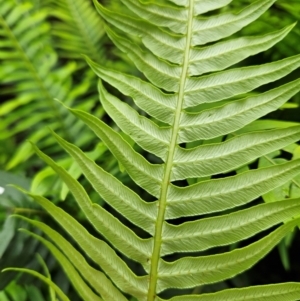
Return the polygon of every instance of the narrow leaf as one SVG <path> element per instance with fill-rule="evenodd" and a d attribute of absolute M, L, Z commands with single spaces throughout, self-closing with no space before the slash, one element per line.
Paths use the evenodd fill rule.
<path fill-rule="evenodd" d="M 219 42 L 209 46 L 200 48 L 192 48 L 190 56 L 191 56 L 188 72 L 190 76 L 198 76 L 205 73 L 222 70 L 237 63 L 250 56 L 266 50 L 274 45 L 281 40 L 294 28 L 295 24 L 292 24 L 278 31 L 261 36 L 247 37 L 243 37 Z"/>
<path fill-rule="evenodd" d="M 51 215 L 73 238 L 85 253 L 96 263 L 97 263 L 119 288 L 125 292 L 137 297 L 144 297 L 147 291 L 147 277 L 137 277 L 128 267 L 123 260 L 118 257 L 113 249 L 106 243 L 90 235 L 89 232 L 72 217 L 63 210 L 56 206 L 46 199 L 40 196 L 31 194 L 24 191 L 23 192 L 29 195 Z"/>
<path fill-rule="evenodd" d="M 53 240 L 58 247 L 62 250 L 69 260 L 76 268 L 85 279 L 102 297 L 106 301 L 115 300 L 125 301 L 127 300 L 103 273 L 91 267 L 87 262 L 80 252 L 76 250 L 77 249 L 61 235 L 50 227 L 43 223 L 17 215 L 16 217 L 24 220 L 38 228 L 44 232 L 49 238 Z M 66 259 L 55 246 L 51 244 L 44 239 L 41 240 L 39 236 L 36 238 L 43 242 L 53 254 L 60 262 L 63 268 L 66 267 L 63 262 L 68 259 Z"/>
<path fill-rule="evenodd" d="M 256 242 L 246 247 L 242 248 L 226 253 L 214 255 L 198 257 L 186 257 L 170 263 L 160 260 L 159 271 L 158 290 L 159 292 L 167 288 L 187 288 L 189 287 L 217 282 L 234 276 L 251 267 L 275 247 L 295 226 L 299 224 L 299 219 L 297 219 L 285 224 L 274 231 L 270 234 Z"/>
<path fill-rule="evenodd" d="M 201 215 L 214 212 L 218 212 L 246 204 L 273 189 L 289 181 L 300 173 L 300 159 L 270 167 L 253 170 L 230 177 L 205 181 L 183 188 L 174 186 L 170 186 L 168 197 L 168 205 L 166 211 L 166 217 L 167 219 L 185 216 Z"/>
<path fill-rule="evenodd" d="M 188 16 L 188 9 L 179 9 L 174 7 L 161 4 L 149 3 L 142 3 L 138 0 L 121 0 L 128 8 L 139 16 L 147 20 L 151 23 L 157 26 L 169 27 L 173 31 L 176 33 L 185 33 L 186 29 L 186 20 Z"/>
<path fill-rule="evenodd" d="M 187 142 L 204 139 L 211 139 L 219 136 L 223 136 L 229 133 L 236 131 L 257 119 L 277 109 L 281 106 L 300 90 L 300 80 L 298 79 L 282 86 L 258 95 L 257 95 L 229 103 L 223 106 L 203 111 L 199 113 L 189 113 L 183 112 L 182 116 L 182 120 L 179 133 L 179 143 Z"/>
<path fill-rule="evenodd" d="M 139 70 L 155 85 L 167 91 L 175 92 L 179 90 L 179 85 L 181 72 L 181 68 L 176 65 L 172 65 L 165 61 L 161 60 L 154 55 L 148 52 L 143 52 L 139 46 L 132 43 L 116 34 L 112 30 L 107 28 L 106 30 L 108 35 L 117 47 L 125 53 L 132 61 Z"/>
<path fill-rule="evenodd" d="M 105 110 L 124 133 L 128 135 L 138 144 L 144 149 L 165 160 L 168 149 L 169 142 L 171 139 L 171 128 L 160 127 L 146 117 L 140 115 L 126 103 L 121 101 L 114 96 L 108 93 L 100 81 L 99 80 L 98 91 L 99 89 L 100 100 Z"/>
<path fill-rule="evenodd" d="M 251 208 L 239 211 L 229 214 L 210 218 L 206 218 L 191 222 L 187 222 L 177 226 L 165 224 L 163 233 L 162 256 L 176 252 L 196 252 L 219 246 L 228 245 L 240 241 L 282 222 L 290 219 L 300 214 L 300 199 L 291 199 L 255 206 Z"/>
<path fill-rule="evenodd" d="M 282 148 L 298 140 L 300 135 L 300 125 L 286 129 L 273 130 L 262 132 L 255 132 L 238 136 L 221 143 L 204 145 L 191 149 L 176 148 L 174 159 L 174 166 L 172 176 L 172 180 L 176 180 L 197 177 L 203 177 L 226 172 L 233 170 L 257 158 L 280 148 Z"/>
<path fill-rule="evenodd" d="M 163 168 L 161 165 L 152 165 L 139 154 L 132 149 L 130 145 L 121 138 L 121 136 L 104 123 L 95 117 L 89 114 L 79 110 L 69 109 L 71 113 L 78 117 L 87 124 L 106 145 L 114 155 L 126 169 L 126 170 L 135 182 L 150 193 L 157 197 L 159 196 L 160 186 L 160 182 L 162 178 Z"/>
<path fill-rule="evenodd" d="M 74 287 L 82 298 L 87 301 L 102 301 L 102 299 L 93 292 L 90 288 L 83 280 L 70 262 L 65 255 L 64 255 L 51 243 L 45 239 L 40 236 L 33 233 L 25 229 L 22 229 L 22 231 L 30 235 L 38 240 L 44 244 L 51 252 L 59 262 L 63 268 Z"/>
<path fill-rule="evenodd" d="M 175 96 L 171 94 L 165 94 L 155 87 L 147 82 L 143 81 L 138 78 L 106 68 L 97 64 L 86 58 L 88 63 L 96 74 L 102 79 L 115 87 L 124 94 L 130 96 L 134 100 L 135 104 L 151 116 L 165 123 L 171 124 L 173 120 L 174 116 L 176 100 Z"/>
<path fill-rule="evenodd" d="M 289 283 L 258 286 L 243 288 L 226 289 L 219 292 L 208 294 L 194 295 L 175 297 L 168 300 L 170 301 L 297 301 L 300 297 L 300 283 L 290 282 Z M 164 301 L 163 299 L 157 298 L 157 301 Z"/>
<path fill-rule="evenodd" d="M 69 299 L 58 286 L 54 283 L 48 278 L 41 274 L 35 271 L 23 268 L 8 268 L 1 271 L 3 272 L 7 272 L 11 271 L 18 272 L 26 273 L 34 276 L 38 278 L 48 285 L 52 287 L 62 301 L 70 301 Z"/>
<path fill-rule="evenodd" d="M 135 233 L 123 224 L 116 218 L 102 207 L 97 204 L 92 203 L 86 192 L 79 182 L 72 178 L 63 168 L 59 166 L 49 157 L 42 153 L 34 144 L 33 146 L 35 151 L 62 179 L 66 184 L 73 195 L 76 201 L 87 218 L 97 231 L 105 237 L 114 245 L 116 249 L 120 251 L 130 258 L 143 264 L 147 264 L 147 258 L 151 255 L 152 239 L 144 240 L 137 237 Z"/>
<path fill-rule="evenodd" d="M 82 170 L 82 171 L 98 193 L 103 197 L 105 201 L 133 223 L 152 234 L 154 233 L 155 218 L 157 214 L 157 203 L 146 203 L 135 193 L 110 174 L 106 172 L 93 161 L 86 156 L 81 150 L 74 145 L 67 142 L 53 132 L 54 136 L 58 142 L 76 161 Z M 97 208 L 95 203 L 93 208 Z"/>
<path fill-rule="evenodd" d="M 103 18 L 110 24 L 116 27 L 127 34 L 134 35 L 142 39 L 142 41 L 147 48 L 157 55 L 170 61 L 174 63 L 182 63 L 183 59 L 184 49 L 186 41 L 186 37 L 182 36 L 172 35 L 158 28 L 143 20 L 139 19 L 113 11 L 111 11 L 103 7 L 98 1 L 94 0 L 95 7 Z"/>
<path fill-rule="evenodd" d="M 218 73 L 198 78 L 188 78 L 186 84 L 186 92 L 184 98 L 185 101 L 184 108 L 195 106 L 204 103 L 211 103 L 241 94 L 246 93 L 264 84 L 272 82 L 285 76 L 300 66 L 300 55 L 295 56 L 278 61 L 258 66 L 242 67 L 244 68 L 226 70 Z"/>
<path fill-rule="evenodd" d="M 201 45 L 218 40 L 225 38 L 235 33 L 244 27 L 251 23 L 262 15 L 276 0 L 258 0 L 236 14 L 230 13 L 226 13 L 215 16 L 210 17 L 206 19 L 195 19 L 193 26 L 193 34 L 191 40 L 192 46 Z"/>
<path fill-rule="evenodd" d="M 221 8 L 229 4 L 233 0 L 194 0 L 194 14 L 197 15 L 203 14 L 216 9 Z M 181 0 L 169 0 L 175 3 Z M 183 1 L 187 3 L 188 3 L 187 0 L 182 0 Z"/>

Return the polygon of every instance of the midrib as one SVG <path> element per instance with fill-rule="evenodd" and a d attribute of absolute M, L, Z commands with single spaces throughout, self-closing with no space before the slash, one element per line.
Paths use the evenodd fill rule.
<path fill-rule="evenodd" d="M 187 75 L 187 71 L 189 63 L 189 58 L 191 41 L 192 33 L 193 13 L 194 7 L 194 0 L 190 0 L 189 5 L 188 23 L 186 37 L 186 45 L 184 55 L 184 61 L 182 67 L 182 71 L 180 79 L 180 83 L 178 97 L 178 101 L 173 125 L 173 129 L 167 158 L 165 166 L 164 175 L 162 183 L 162 187 L 159 200 L 159 207 L 155 230 L 154 243 L 150 269 L 149 288 L 148 294 L 147 301 L 154 301 L 156 296 L 156 289 L 158 277 L 158 267 L 160 256 L 161 245 L 162 237 L 162 231 L 164 220 L 166 206 L 167 196 L 171 173 L 173 164 L 173 160 L 175 149 L 177 143 L 177 139 L 183 102 L 185 84 Z"/>

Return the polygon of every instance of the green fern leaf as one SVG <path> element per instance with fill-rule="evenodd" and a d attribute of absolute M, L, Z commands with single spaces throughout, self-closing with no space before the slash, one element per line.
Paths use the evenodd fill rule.
<path fill-rule="evenodd" d="M 62 301 L 70 301 L 70 300 L 57 285 L 53 283 L 50 279 L 39 273 L 32 270 L 21 268 L 9 268 L 2 271 L 4 272 L 11 271 L 22 272 L 30 274 L 38 278 L 50 286 L 55 291 Z"/>
<path fill-rule="evenodd" d="M 2 120 L 0 127 L 0 140 L 6 142 L 10 138 L 14 139 L 18 135 L 30 132 L 28 138 L 39 145 L 43 149 L 56 148 L 53 144 L 53 139 L 49 138 L 47 126 L 58 131 L 63 136 L 72 140 L 82 129 L 83 124 L 77 120 L 55 101 L 54 98 L 61 99 L 68 105 L 74 104 L 75 100 L 86 92 L 89 87 L 88 77 L 77 87 L 72 90 L 72 75 L 77 69 L 76 63 L 69 62 L 63 66 L 59 66 L 58 55 L 52 46 L 51 27 L 48 20 L 49 16 L 48 9 L 44 7 L 37 9 L 32 0 L 16 4 L 13 0 L 0 0 L 0 36 L 1 40 L 0 51 L 0 72 L 1 96 L 5 97 L 5 102 L 0 109 L 0 116 Z M 26 141 L 18 142 L 18 149 L 12 154 L 10 160 L 6 164 L 8 169 L 12 168 L 28 159 L 33 153 L 31 148 Z M 82 108 L 88 110 L 94 106 L 95 99 L 88 99 Z M 11 99 L 11 94 L 16 95 Z"/>
<path fill-rule="evenodd" d="M 251 288 L 234 289 L 230 289 L 224 290 L 220 292 L 211 294 L 203 294 L 200 299 L 199 296 L 184 296 L 171 298 L 170 301 L 199 301 L 197 300 L 206 301 L 238 301 L 242 300 L 253 301 L 257 300 L 272 301 L 285 301 L 296 300 L 299 296 L 299 283 L 287 283 L 285 284 L 279 284 L 264 286 L 256 286 L 255 289 Z M 160 301 L 163 300 L 159 298 L 156 300 Z"/>
<path fill-rule="evenodd" d="M 77 147 L 54 134 L 57 141 L 74 159 L 87 179 L 106 202 L 135 226 L 147 232 L 147 238 L 142 238 L 124 222 L 91 201 L 83 186 L 64 169 L 36 147 L 35 151 L 65 182 L 85 216 L 108 243 L 93 236 L 71 216 L 41 196 L 30 194 L 69 234 L 85 253 L 101 268 L 111 281 L 116 300 L 123 300 L 126 293 L 140 301 L 162 301 L 160 293 L 172 288 L 185 289 L 226 280 L 250 268 L 270 251 L 299 224 L 300 204 L 298 199 L 289 199 L 251 206 L 250 202 L 291 180 L 300 173 L 300 159 L 232 174 L 260 158 L 298 141 L 300 136 L 300 125 L 291 127 L 253 123 L 259 118 L 279 108 L 300 90 L 299 79 L 271 90 L 246 97 L 242 95 L 285 76 L 300 66 L 300 55 L 263 65 L 227 69 L 247 57 L 268 49 L 287 35 L 294 25 L 262 36 L 235 38 L 228 38 L 258 18 L 272 6 L 274 0 L 259 0 L 239 11 L 201 15 L 227 6 L 232 1 L 226 0 L 205 1 L 191 0 L 153 1 L 149 4 L 139 0 L 119 0 L 119 4 L 128 14 L 113 11 L 94 0 L 98 12 L 107 23 L 106 32 L 115 45 L 128 56 L 146 79 L 141 79 L 107 68 L 87 59 L 91 67 L 100 78 L 98 89 L 102 105 L 119 129 L 114 129 L 95 116 L 77 109 L 68 110 L 88 125 L 103 142 L 137 185 L 157 200 L 147 202 L 95 163 Z M 299 283 L 283 284 L 226 290 L 212 294 L 176 296 L 169 300 L 208 300 L 297 300 L 300 296 Z M 60 235 L 41 223 L 29 221 L 43 231 L 56 243 L 57 247 L 40 238 L 52 251 L 64 267 L 65 257 L 69 259 L 65 266 L 71 272 L 70 261 L 86 280 L 91 269 Z M 268 234 L 246 246 L 215 255 L 215 247 L 236 243 L 277 225 Z M 105 84 L 110 84 L 134 101 L 138 109 L 128 105 L 109 92 Z M 147 152 L 156 156 L 152 164 L 123 138 L 125 134 Z M 133 260 L 143 268 L 141 276 L 128 267 L 128 259 Z M 174 225 L 172 219 L 194 216 L 193 221 Z M 191 178 L 201 178 L 196 184 L 178 184 L 178 180 L 186 181 Z M 102 299 L 108 298 L 105 292 L 98 289 Z M 89 299 L 78 289 L 85 301 Z M 190 141 L 198 144 L 190 148 Z M 248 209 L 238 207 L 248 204 Z M 209 250 L 205 255 L 199 252 Z"/>
<path fill-rule="evenodd" d="M 104 27 L 101 19 L 89 2 L 81 0 L 73 1 L 65 0 L 63 1 L 50 1 L 46 8 L 50 10 L 51 17 L 52 16 L 60 21 L 53 22 L 52 32 L 56 39 L 55 47 L 57 48 L 62 57 L 70 59 L 76 59 L 81 58 L 82 53 L 92 57 L 95 61 L 100 61 L 103 55 L 101 39 L 104 35 Z"/>
<path fill-rule="evenodd" d="M 45 224 L 40 222 L 31 220 L 20 216 L 16 216 L 30 223 L 40 229 L 58 244 L 59 244 L 62 249 L 66 251 L 69 255 L 68 259 L 76 268 L 81 274 L 88 283 L 101 295 L 105 301 L 115 300 L 126 301 L 125 297 L 116 289 L 108 278 L 101 272 L 89 266 L 85 259 L 80 252 L 75 249 L 65 238 Z M 61 252 L 54 245 L 42 238 L 38 237 L 52 252 L 60 262 L 62 266 L 66 267 L 67 273 L 73 274 L 73 269 L 68 269 L 64 263 L 67 260 Z M 55 255 L 59 253 L 59 256 Z"/>

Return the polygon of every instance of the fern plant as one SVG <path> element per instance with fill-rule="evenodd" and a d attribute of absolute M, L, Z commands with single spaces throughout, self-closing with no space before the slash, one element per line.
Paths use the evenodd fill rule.
<path fill-rule="evenodd" d="M 95 146 L 91 144 L 92 132 L 86 130 L 83 123 L 63 109 L 54 98 L 62 99 L 66 104 L 87 110 L 91 110 L 100 116 L 104 113 L 97 100 L 96 76 L 83 59 L 77 60 L 79 53 L 92 54 L 84 51 L 81 46 L 83 38 L 87 44 L 89 37 L 78 36 L 70 30 L 75 22 L 71 22 L 74 15 L 70 14 L 64 19 L 64 7 L 62 3 L 51 3 L 47 1 L 24 0 L 20 1 L 10 0 L 0 0 L 0 163 L 0 227 L 1 231 L 0 270 L 9 266 L 39 268 L 32 254 L 39 252 L 45 256 L 49 269 L 53 272 L 49 252 L 43 245 L 17 232 L 18 227 L 24 223 L 15 223 L 7 217 L 13 212 L 23 212 L 27 215 L 37 215 L 47 223 L 47 215 L 35 208 L 29 198 L 19 194 L 11 193 L 11 188 L 6 187 L 7 183 L 26 183 L 28 179 L 42 166 L 41 162 L 32 157 L 33 151 L 27 139 L 35 142 L 42 149 L 49 154 L 54 155 L 57 161 L 61 162 L 66 155 L 57 145 L 53 138 L 49 136 L 48 127 L 56 129 L 60 135 L 74 139 L 83 147 L 90 148 Z M 98 50 L 103 48 L 101 39 L 104 28 L 100 17 L 95 10 L 92 3 L 88 3 L 84 0 L 77 0 L 72 3 L 84 12 L 85 21 L 81 21 L 80 25 L 84 29 L 94 23 L 98 28 L 91 38 L 93 43 L 97 44 Z M 32 281 L 32 277 L 17 277 L 16 272 L 9 275 L 0 274 L 0 296 L 6 293 L 1 290 L 9 290 L 8 283 L 15 279 L 19 285 L 25 285 Z M 63 26 L 66 32 L 69 28 L 68 43 L 70 56 L 66 58 L 61 50 L 65 47 L 55 39 L 55 26 Z M 44 183 L 53 198 L 58 199 L 58 194 L 50 181 Z M 65 159 L 67 168 L 74 170 L 74 164 L 70 158 Z M 65 195 L 68 191 L 59 182 L 58 187 Z M 94 157 L 99 159 L 103 153 L 96 147 L 97 153 Z M 54 18 L 55 14 L 62 17 L 60 21 Z M 77 80 L 77 76 L 82 76 L 81 81 Z M 3 169 L 12 169 L 8 173 Z M 78 136 L 83 138 L 78 142 Z M 68 282 L 64 281 L 66 288 Z"/>
<path fill-rule="evenodd" d="M 87 54 L 96 61 L 100 61 L 104 51 L 101 40 L 104 34 L 104 29 L 101 18 L 93 8 L 89 1 L 73 1 L 65 0 L 60 2 L 52 1 L 46 7 L 53 10 L 49 12 L 52 16 L 58 20 L 53 24 L 52 29 L 53 34 L 56 38 L 56 47 L 59 51 L 61 56 L 67 58 L 82 59 L 81 54 Z"/>
<path fill-rule="evenodd" d="M 54 47 L 58 44 L 62 49 L 66 45 L 59 43 L 53 43 L 53 25 L 50 21 L 50 10 L 65 19 L 64 10 L 44 2 L 42 7 L 32 0 L 15 2 L 14 0 L 0 0 L 0 35 L 1 39 L 0 50 L 0 74 L 1 96 L 5 100 L 0 109 L 1 127 L 0 140 L 7 145 L 12 144 L 12 149 L 17 140 L 19 146 L 16 152 L 10 152 L 4 163 L 6 169 L 11 169 L 30 158 L 32 154 L 32 150 L 29 144 L 24 141 L 24 137 L 33 141 L 50 154 L 56 153 L 57 149 L 51 137 L 49 140 L 47 125 L 57 130 L 64 138 L 73 139 L 81 133 L 81 146 L 86 145 L 90 134 L 82 131 L 82 123 L 77 120 L 57 103 L 54 99 L 63 99 L 64 103 L 89 111 L 94 107 L 97 97 L 90 92 L 95 90 L 94 85 L 90 86 L 95 78 L 85 64 L 83 66 L 70 59 L 66 60 Z M 95 32 L 92 37 L 85 37 L 85 43 L 98 43 L 98 47 L 101 47 L 100 39 L 103 34 L 103 25 L 93 8 L 84 1 L 76 0 L 76 5 L 85 11 L 85 16 L 99 28 L 95 36 Z M 73 54 L 72 58 L 82 52 L 81 40 L 70 31 L 67 40 Z M 84 80 L 76 84 L 72 81 L 79 67 L 81 74 L 85 73 Z M 64 27 L 65 31 L 72 27 L 65 20 Z M 68 22 L 72 23 L 72 16 L 67 16 Z M 81 21 L 81 26 L 85 29 L 86 24 Z M 65 60 L 62 66 L 62 56 Z M 90 9 L 93 15 L 88 14 Z M 81 102 L 84 97 L 85 102 Z M 57 22 L 63 28 L 62 24 Z"/>
<path fill-rule="evenodd" d="M 64 236 L 42 222 L 18 216 L 44 232 L 53 242 L 35 234 L 31 234 L 47 246 L 60 263 L 83 300 L 126 301 L 129 296 L 141 301 L 164 301 L 161 293 L 169 289 L 188 289 L 228 279 L 248 269 L 263 257 L 299 224 L 300 204 L 299 199 L 285 199 L 275 202 L 251 205 L 252 201 L 290 180 L 300 173 L 300 159 L 234 174 L 235 170 L 261 157 L 298 141 L 300 136 L 300 126 L 238 133 L 256 120 L 281 106 L 300 90 L 300 79 L 265 92 L 244 98 L 239 96 L 263 85 L 280 79 L 300 66 L 300 55 L 262 65 L 227 69 L 249 56 L 270 48 L 292 31 L 293 25 L 265 35 L 230 39 L 231 35 L 258 19 L 276 0 L 258 0 L 238 11 L 222 13 L 218 10 L 230 4 L 230 0 L 201 1 L 197 0 L 179 0 L 143 2 L 136 0 L 121 0 L 124 9 L 113 11 L 95 1 L 98 12 L 108 24 L 106 31 L 110 38 L 131 60 L 146 79 L 142 79 L 104 67 L 87 58 L 88 63 L 99 77 L 99 92 L 102 105 L 121 131 L 123 135 L 93 115 L 80 110 L 68 109 L 77 117 L 86 123 L 106 145 L 136 184 L 156 200 L 147 202 L 132 189 L 126 186 L 115 177 L 105 171 L 76 146 L 53 133 L 57 141 L 77 162 L 86 178 L 105 201 L 130 223 L 119 219 L 104 208 L 91 201 L 83 186 L 64 169 L 35 146 L 35 151 L 66 183 L 84 214 L 103 239 L 99 239 L 91 234 L 69 214 L 42 196 L 26 192 L 53 217 L 77 243 L 81 249 L 101 270 L 97 270 Z M 300 298 L 300 283 L 284 283 L 238 289 L 229 289 L 210 294 L 172 296 L 171 301 L 256 300 L 296 300 Z M 268 233 L 246 246 L 230 251 L 216 253 L 216 247 L 234 244 L 270 228 Z M 135 109 L 107 91 L 110 84 L 124 95 L 131 97 L 139 109 Z M 33 271 L 22 269 L 15 269 L 33 274 L 52 286 L 61 300 L 70 299 L 49 279 Z M 124 133 L 140 147 L 152 155 L 151 162 L 130 144 Z M 129 267 L 131 260 L 143 267 L 139 275 Z M 197 177 L 197 183 L 188 186 L 186 180 Z M 144 231 L 143 235 L 131 229 L 132 225 Z M 193 221 L 180 222 L 180 218 L 189 218 Z"/>

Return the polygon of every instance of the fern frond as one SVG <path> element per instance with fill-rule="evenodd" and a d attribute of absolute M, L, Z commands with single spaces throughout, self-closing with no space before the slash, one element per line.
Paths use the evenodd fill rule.
<path fill-rule="evenodd" d="M 4 141 L 11 137 L 23 135 L 25 131 L 29 132 L 29 138 L 44 149 L 53 147 L 53 140 L 49 140 L 49 136 L 46 127 L 50 126 L 64 136 L 72 140 L 80 131 L 83 123 L 79 122 L 53 99 L 63 99 L 65 103 L 71 105 L 77 98 L 85 93 L 89 87 L 88 81 L 84 81 L 75 89 L 69 90 L 73 86 L 72 75 L 77 68 L 75 62 L 70 62 L 63 67 L 59 66 L 57 54 L 52 46 L 51 33 L 51 27 L 49 22 L 47 9 L 43 8 L 37 9 L 31 0 L 17 4 L 11 0 L 0 0 L 0 35 L 1 39 L 0 52 L 1 65 L 0 70 L 1 95 L 7 98 L 0 110 L 0 115 L 2 119 L 0 140 Z M 19 163 L 25 161 L 33 154 L 29 145 L 24 141 L 18 147 L 18 149 L 7 164 L 7 168 L 13 168 Z M 94 104 L 94 100 L 88 99 L 83 107 L 90 109 Z M 13 87 L 15 96 L 11 98 L 11 87 Z"/>
<path fill-rule="evenodd" d="M 84 278 L 98 293 L 102 295 L 105 301 L 114 300 L 126 301 L 125 297 L 116 289 L 108 278 L 101 272 L 90 266 L 80 252 L 75 249 L 66 239 L 57 232 L 50 227 L 43 223 L 19 216 L 16 216 L 26 221 L 35 226 L 41 230 L 49 237 L 55 240 L 58 246 L 63 250 L 68 250 L 67 252 L 69 255 L 68 260 L 74 265 Z M 35 235 L 41 242 L 48 246 L 52 253 L 60 262 L 65 268 L 67 268 L 63 261 L 67 260 L 61 252 L 51 243 L 42 238 Z M 66 271 L 72 274 L 73 270 Z M 60 256 L 56 256 L 57 253 Z"/>
<path fill-rule="evenodd" d="M 101 301 L 104 299 L 102 299 L 94 293 L 88 285 L 83 281 L 82 280 L 79 274 L 75 269 L 74 267 L 64 255 L 51 243 L 40 236 L 33 233 L 25 229 L 20 229 L 24 232 L 31 235 L 31 236 L 35 238 L 45 245 L 52 253 L 63 266 L 69 279 L 76 285 L 77 290 L 81 296 L 85 299 L 96 301 Z"/>
<path fill-rule="evenodd" d="M 253 123 L 259 118 L 279 108 L 300 90 L 299 79 L 271 90 L 246 97 L 241 95 L 282 78 L 300 66 L 300 55 L 263 65 L 227 69 L 247 57 L 268 49 L 287 35 L 294 25 L 262 36 L 231 38 L 229 37 L 258 18 L 272 6 L 275 0 L 258 0 L 238 12 L 219 12 L 231 1 L 227 0 L 206 1 L 194 0 L 153 1 L 149 3 L 138 0 L 121 0 L 117 2 L 128 14 L 113 11 L 94 0 L 98 12 L 107 23 L 106 32 L 115 45 L 129 57 L 146 79 L 140 79 L 108 68 L 86 59 L 99 78 L 99 92 L 101 104 L 123 134 L 106 124 L 95 116 L 77 109 L 68 110 L 89 126 L 108 148 L 137 185 L 156 200 L 148 203 L 130 188 L 125 186 L 116 178 L 108 174 L 78 148 L 55 134 L 56 140 L 73 158 L 94 188 L 105 201 L 135 226 L 148 232 L 146 238 L 140 237 L 123 221 L 92 202 L 83 187 L 67 172 L 37 148 L 36 152 L 67 184 L 80 208 L 93 226 L 112 246 L 90 234 L 72 217 L 43 197 L 30 194 L 73 238 L 93 261 L 98 264 L 120 291 L 135 297 L 139 301 L 159 301 L 161 292 L 173 288 L 186 289 L 226 280 L 250 268 L 276 246 L 299 223 L 300 205 L 298 197 L 272 203 L 251 205 L 252 201 L 297 176 L 300 172 L 300 159 L 272 166 L 235 173 L 261 157 L 297 142 L 300 136 L 300 126 L 269 126 Z M 296 300 L 300 296 L 299 285 L 291 283 L 238 290 L 226 290 L 217 294 L 175 297 L 171 300 L 244 300 L 272 300 L 280 297 L 284 300 Z M 215 255 L 215 247 L 229 245 L 249 238 L 267 229 L 268 234 L 246 246 Z M 139 109 L 129 105 L 109 92 L 107 84 L 112 85 L 123 94 L 132 98 Z M 121 135 L 126 134 L 140 147 L 155 158 L 153 164 Z M 139 264 L 144 269 L 141 277 L 127 266 L 128 258 Z M 174 219 L 193 215 L 193 221 L 174 225 Z M 201 178 L 198 183 L 187 185 L 189 178 Z M 67 257 L 71 250 L 62 250 Z M 200 251 L 211 250 L 205 256 Z M 201 15 L 216 10 L 214 14 Z M 196 143 L 192 148 L 190 142 Z"/>
<path fill-rule="evenodd" d="M 53 288 L 62 301 L 70 301 L 70 300 L 57 285 L 50 280 L 50 279 L 43 275 L 35 271 L 29 269 L 21 268 L 8 268 L 6 269 L 5 269 L 1 272 L 6 272 L 13 271 L 27 273 L 32 275 L 38 278 Z"/>
<path fill-rule="evenodd" d="M 103 55 L 103 51 L 101 39 L 103 38 L 105 32 L 104 30 L 104 26 L 100 17 L 95 11 L 89 1 L 77 0 L 75 1 L 66 0 L 62 1 L 51 1 L 47 6 L 50 11 L 51 16 L 59 20 L 54 22 L 52 26 L 52 33 L 57 39 L 55 46 L 63 58 L 74 59 L 82 58 L 81 55 L 83 54 L 87 55 L 97 61 L 101 61 Z"/>
<path fill-rule="evenodd" d="M 151 241 L 139 239 L 133 232 L 122 224 L 119 220 L 115 218 L 100 206 L 91 202 L 83 187 L 53 161 L 44 155 L 36 148 L 37 153 L 45 160 L 45 162 L 49 165 L 60 175 L 71 191 L 72 191 L 77 202 L 80 206 L 83 212 L 93 225 L 95 229 L 108 239 L 116 248 L 120 250 L 129 257 L 139 262 L 146 264 L 147 260 L 151 253 Z"/>
<path fill-rule="evenodd" d="M 118 180 L 105 171 L 91 160 L 78 148 L 72 144 L 68 143 L 57 135 L 53 133 L 58 142 L 76 161 L 84 173 L 87 178 L 94 187 L 97 192 L 114 208 L 130 221 L 151 234 L 152 236 L 154 233 L 154 224 L 157 213 L 157 202 L 149 203 L 145 202 L 135 193 L 124 185 Z"/>
<path fill-rule="evenodd" d="M 187 288 L 219 281 L 232 277 L 249 268 L 258 260 L 266 255 L 270 251 L 289 233 L 291 229 L 299 223 L 299 219 L 290 222 L 280 227 L 264 238 L 246 247 L 242 248 L 226 253 L 221 254 L 197 257 L 185 257 L 173 262 L 166 262 L 161 260 L 158 267 L 160 272 L 157 287 L 158 293 L 170 287 L 181 288 Z"/>
<path fill-rule="evenodd" d="M 247 288 L 231 289 L 224 290 L 220 292 L 209 294 L 195 295 L 175 297 L 168 300 L 172 301 L 238 301 L 242 300 L 253 301 L 257 300 L 272 301 L 286 301 L 295 300 L 300 297 L 299 288 L 299 283 L 287 283 L 283 284 L 277 284 L 261 286 L 256 286 Z M 161 301 L 163 299 L 158 298 L 157 301 Z"/>
<path fill-rule="evenodd" d="M 100 240 L 89 234 L 87 230 L 72 217 L 46 199 L 40 196 L 27 193 L 31 197 L 49 213 L 62 227 L 66 229 L 69 233 L 79 245 L 94 262 L 103 269 L 103 270 L 121 290 L 139 298 L 145 295 L 147 288 L 147 279 L 145 276 L 139 277 L 129 270 L 125 263 L 108 244 L 101 240 Z"/>

